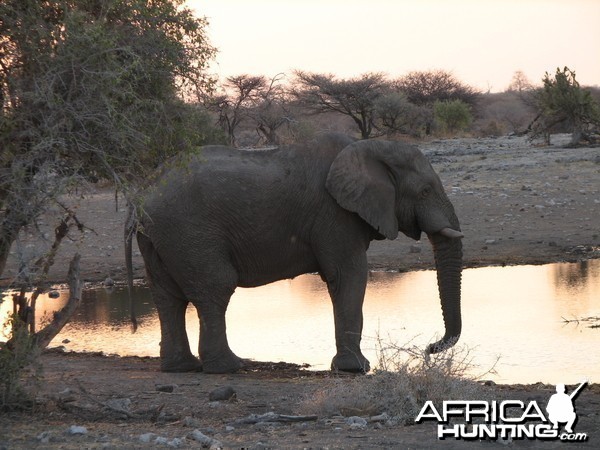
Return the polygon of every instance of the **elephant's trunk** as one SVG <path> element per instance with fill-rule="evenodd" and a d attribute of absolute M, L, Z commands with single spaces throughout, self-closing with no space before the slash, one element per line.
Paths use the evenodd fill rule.
<path fill-rule="evenodd" d="M 462 260 L 462 244 L 460 236 L 448 237 L 447 233 L 436 233 L 428 235 L 434 250 L 439 292 L 445 327 L 445 333 L 442 339 L 428 346 L 427 353 L 436 353 L 452 347 L 458 340 L 460 336 L 462 323 L 461 318 L 461 282 Z"/>

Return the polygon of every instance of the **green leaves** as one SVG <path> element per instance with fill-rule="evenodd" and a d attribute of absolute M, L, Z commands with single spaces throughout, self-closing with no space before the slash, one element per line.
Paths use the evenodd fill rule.
<path fill-rule="evenodd" d="M 205 69 L 217 51 L 209 43 L 206 35 L 207 19 L 195 17 L 182 0 L 44 0 L 1 0 L 0 10 L 0 274 L 6 253 L 21 227 L 33 221 L 61 193 L 87 179 L 108 178 L 120 189 L 125 190 L 170 156 L 203 143 L 212 132 L 204 115 L 182 99 L 212 90 L 215 82 Z"/>
<path fill-rule="evenodd" d="M 580 87 L 576 79 L 575 72 L 566 67 L 562 69 L 558 68 L 554 76 L 546 73 L 543 79 L 543 87 L 536 92 L 535 97 L 539 118 L 534 134 L 550 133 L 551 128 L 561 123 L 566 124 L 573 132 L 572 145 L 576 145 L 583 136 L 588 128 L 600 125 L 600 106 L 593 98 L 590 91 Z"/>
<path fill-rule="evenodd" d="M 454 100 L 436 101 L 433 106 L 435 123 L 444 133 L 455 133 L 459 131 L 463 131 L 469 127 L 473 119 L 470 109 L 470 106 L 461 100 Z"/>

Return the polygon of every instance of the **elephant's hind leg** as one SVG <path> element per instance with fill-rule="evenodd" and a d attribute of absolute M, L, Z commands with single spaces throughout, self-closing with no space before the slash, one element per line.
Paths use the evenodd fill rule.
<path fill-rule="evenodd" d="M 189 342 L 185 327 L 185 316 L 188 302 L 180 298 L 174 297 L 160 288 L 154 288 L 153 293 L 161 325 L 161 340 L 160 345 L 161 371 L 166 372 L 178 372 L 201 371 L 203 368 L 200 360 L 191 353 Z"/>
<path fill-rule="evenodd" d="M 213 273 L 209 276 L 203 275 L 198 276 L 194 285 L 186 289 L 186 294 L 197 308 L 200 322 L 200 334 L 199 351 L 204 373 L 227 373 L 234 372 L 242 367 L 242 360 L 232 352 L 227 341 L 225 314 L 231 296 L 236 288 L 237 276 L 232 269 L 226 269 L 217 273 Z M 223 268 L 223 265 L 215 264 L 215 266 Z"/>
<path fill-rule="evenodd" d="M 153 297 L 159 316 L 161 332 L 160 354 L 161 362 L 161 370 L 165 372 L 185 372 L 202 370 L 201 362 L 191 353 L 188 338 L 185 327 L 185 316 L 188 303 L 177 285 L 164 268 L 162 262 L 156 253 L 152 244 L 145 236 L 139 236 L 138 241 L 141 251 L 144 257 L 147 273 Z"/>

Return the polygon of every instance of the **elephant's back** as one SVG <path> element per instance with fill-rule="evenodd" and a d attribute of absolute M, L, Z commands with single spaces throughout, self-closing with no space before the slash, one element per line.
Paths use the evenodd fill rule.
<path fill-rule="evenodd" d="M 281 150 L 255 151 L 239 150 L 223 146 L 204 146 L 195 154 L 180 155 L 168 161 L 160 170 L 146 191 L 144 198 L 144 207 L 148 215 L 156 217 L 174 215 L 182 211 L 188 211 L 194 214 L 217 214 L 219 209 L 231 208 L 242 203 L 246 205 L 257 205 L 265 199 L 284 195 L 282 185 L 289 183 L 288 179 L 292 174 L 280 156 Z"/>
<path fill-rule="evenodd" d="M 194 154 L 179 155 L 166 163 L 158 173 L 147 192 L 144 203 L 149 215 L 167 217 L 185 211 L 206 217 L 212 214 L 223 218 L 222 209 L 229 209 L 226 215 L 231 216 L 242 210 L 249 209 L 260 211 L 275 209 L 292 204 L 300 208 L 307 208 L 323 200 L 325 193 L 325 182 L 331 163 L 342 149 L 354 140 L 346 136 L 335 134 L 326 134 L 307 144 L 296 144 L 269 150 L 240 150 L 226 146 L 212 145 L 202 147 Z"/>

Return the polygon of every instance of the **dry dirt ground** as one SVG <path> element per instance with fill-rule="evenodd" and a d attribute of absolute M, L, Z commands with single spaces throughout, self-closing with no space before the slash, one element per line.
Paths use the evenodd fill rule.
<path fill-rule="evenodd" d="M 126 358 L 47 352 L 41 358 L 43 373 L 37 392 L 37 403 L 33 411 L 0 413 L 0 448 L 198 448 L 212 444 L 236 448 L 451 448 L 503 446 L 537 448 L 561 448 L 565 445 L 557 441 L 438 441 L 434 424 L 407 425 L 368 421 L 366 427 L 348 424 L 345 418 L 320 416 L 293 423 L 289 417 L 301 414 L 303 401 L 313 393 L 340 379 L 327 372 L 316 373 L 285 364 L 255 363 L 240 373 L 231 375 L 183 374 L 161 374 L 156 358 Z M 421 146 L 440 175 L 459 216 L 464 234 L 465 266 L 532 264 L 600 258 L 600 148 L 564 148 L 569 136 L 556 135 L 551 147 L 537 147 L 518 137 L 434 141 Z M 84 280 L 125 279 L 122 237 L 125 208 L 122 200 L 116 209 L 113 192 L 107 188 L 93 188 L 83 199 L 66 199 L 87 228 L 83 234 L 73 230 L 72 239 L 64 242 L 50 275 L 53 280 L 64 281 L 69 260 L 75 251 L 82 253 L 81 266 Z M 395 241 L 373 242 L 368 257 L 373 270 L 412 270 L 432 267 L 433 260 L 429 245 L 401 237 Z M 585 389 L 576 402 L 579 419 L 575 430 L 588 433 L 588 443 L 569 446 L 600 447 L 600 387 L 596 384 Z M 534 400 L 545 406 L 554 386 L 487 386 L 495 398 Z M 35 241 L 31 232 L 13 252 L 3 283 L 7 283 L 16 275 L 19 254 L 31 258 L 44 242 Z M 227 385 L 237 391 L 235 400 L 210 402 L 209 392 Z M 258 423 L 242 423 L 241 419 L 270 412 L 280 415 Z M 45 217 L 39 227 L 51 244 L 53 217 Z M 143 277 L 143 265 L 138 251 L 133 251 L 137 277 Z"/>

